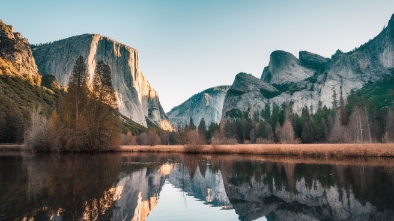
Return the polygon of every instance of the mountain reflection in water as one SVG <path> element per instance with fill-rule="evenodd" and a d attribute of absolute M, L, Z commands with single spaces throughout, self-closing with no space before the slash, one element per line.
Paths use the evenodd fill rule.
<path fill-rule="evenodd" d="M 259 219 L 276 220 L 394 220 L 394 159 L 357 159 L 332 161 L 283 158 L 273 158 L 238 155 L 211 155 L 146 154 L 62 155 L 15 153 L 0 153 L 0 220 L 130 220 L 134 221 L 151 220 L 216 220 L 239 220 L 246 221 Z M 175 202 L 175 195 L 184 197 L 184 205 Z"/>

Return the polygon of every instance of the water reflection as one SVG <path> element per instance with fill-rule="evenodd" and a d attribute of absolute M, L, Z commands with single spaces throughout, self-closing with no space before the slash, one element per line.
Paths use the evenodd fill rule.
<path fill-rule="evenodd" d="M 225 220 L 238 220 L 247 221 L 265 217 L 269 220 L 394 220 L 394 159 L 357 159 L 334 161 L 283 159 L 269 159 L 262 157 L 227 155 L 212 156 L 165 154 L 115 154 L 93 155 L 53 155 L 7 154 L 1 153 L 0 158 L 0 220 L 126 220 L 141 221 L 152 215 L 149 220 L 184 220 L 191 216 L 196 220 L 216 220 L 219 216 Z M 182 208 L 177 204 L 171 204 L 171 195 L 175 196 L 180 190 L 189 203 Z M 205 210 L 210 207 L 218 209 Z"/>

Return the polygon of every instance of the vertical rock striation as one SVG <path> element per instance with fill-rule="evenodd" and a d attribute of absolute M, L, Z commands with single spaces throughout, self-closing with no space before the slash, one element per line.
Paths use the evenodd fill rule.
<path fill-rule="evenodd" d="M 78 56 L 83 56 L 86 60 L 88 73 L 90 82 L 92 80 L 96 63 L 101 60 L 110 66 L 112 75 L 112 83 L 116 93 L 119 112 L 134 121 L 146 127 L 148 126 L 147 120 L 165 129 L 172 130 L 171 124 L 161 106 L 157 92 L 152 88 L 140 70 L 139 63 L 139 54 L 137 50 L 106 37 L 96 34 L 83 34 L 85 35 L 76 36 L 50 43 L 33 47 L 33 53 L 40 73 L 44 75 L 49 74 L 53 74 L 59 79 L 59 83 L 63 86 L 67 86 L 75 62 Z"/>

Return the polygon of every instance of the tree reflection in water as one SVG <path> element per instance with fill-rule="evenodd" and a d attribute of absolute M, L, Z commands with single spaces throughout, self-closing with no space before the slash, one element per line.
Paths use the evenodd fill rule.
<path fill-rule="evenodd" d="M 394 215 L 394 159 L 357 159 L 329 161 L 308 159 L 272 158 L 240 155 L 189 155 L 167 154 L 113 154 L 91 155 L 41 155 L 13 153 L 1 153 L 0 158 L 0 220 L 20 220 L 24 219 L 49 220 L 144 220 L 160 201 L 160 192 L 166 180 L 175 187 L 207 205 L 227 209 L 234 209 L 240 220 L 249 221 L 265 216 L 270 220 L 391 220 Z"/>

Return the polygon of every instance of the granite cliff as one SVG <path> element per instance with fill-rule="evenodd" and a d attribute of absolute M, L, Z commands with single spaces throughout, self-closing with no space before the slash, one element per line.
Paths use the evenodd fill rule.
<path fill-rule="evenodd" d="M 198 125 L 203 117 L 205 121 L 208 128 L 211 123 L 219 123 L 221 119 L 222 113 L 223 104 L 226 93 L 230 86 L 219 86 L 210 88 L 199 93 L 194 95 L 186 101 L 179 105 L 171 109 L 167 114 L 170 119 L 171 123 L 176 127 L 179 125 L 184 126 L 189 123 L 189 119 L 192 118 L 194 124 Z"/>
<path fill-rule="evenodd" d="M 49 115 L 56 104 L 56 99 L 60 94 L 59 88 L 56 88 L 56 81 L 54 79 L 42 78 L 38 71 L 29 42 L 19 33 L 14 31 L 11 25 L 7 25 L 0 20 L 0 143 L 19 143 L 23 142 L 26 135 L 26 131 L 30 126 L 30 119 L 32 108 L 40 106 L 43 114 Z"/>
<path fill-rule="evenodd" d="M 13 27 L 4 23 L 0 19 L 0 57 L 5 60 L 11 62 L 15 68 L 17 73 L 13 73 L 16 74 L 21 75 L 34 81 L 34 83 L 39 84 L 41 79 L 33 56 L 28 40 L 22 36 L 19 32 L 14 32 Z"/>
<path fill-rule="evenodd" d="M 263 109 L 266 102 L 268 102 L 268 98 L 276 95 L 280 92 L 271 85 L 249 74 L 243 73 L 239 73 L 235 78 L 234 82 L 226 94 L 225 99 L 223 106 L 223 111 L 222 116 L 225 118 L 232 118 L 231 110 L 240 110 L 246 112 L 254 113 L 255 111 Z"/>
<path fill-rule="evenodd" d="M 303 107 L 307 107 L 316 110 L 320 102 L 331 109 L 334 99 L 339 103 L 340 97 L 346 98 L 352 90 L 359 89 L 368 82 L 375 82 L 383 78 L 383 76 L 391 74 L 391 69 L 394 68 L 394 14 L 387 25 L 376 37 L 358 48 L 348 53 L 344 53 L 339 50 L 329 58 L 325 58 L 319 55 L 305 51 L 299 51 L 299 59 L 290 53 L 282 51 L 275 51 L 271 53 L 269 65 L 264 68 L 260 79 L 255 78 L 252 84 L 256 84 L 260 85 L 264 83 L 272 88 L 270 93 L 266 93 L 257 88 L 251 90 L 244 82 L 243 76 L 237 75 L 232 86 L 226 96 L 223 106 L 223 116 L 233 109 L 248 111 L 250 116 L 257 110 L 261 110 L 266 102 L 280 104 L 286 102 L 293 102 L 293 111 L 300 113 Z M 231 93 L 236 88 L 243 93 Z M 239 89 L 241 84 L 245 85 Z"/>
<path fill-rule="evenodd" d="M 39 72 L 43 75 L 51 74 L 57 77 L 61 86 L 67 86 L 75 62 L 78 56 L 83 56 L 86 60 L 88 74 L 91 81 L 96 63 L 101 60 L 110 66 L 112 77 L 112 83 L 116 93 L 118 106 L 120 113 L 141 125 L 147 127 L 150 122 L 166 130 L 173 130 L 172 126 L 160 103 L 158 93 L 153 89 L 140 70 L 139 63 L 139 53 L 137 50 L 106 37 L 96 34 L 83 34 L 85 35 L 76 36 L 46 44 L 37 45 L 33 47 L 33 53 Z"/>

